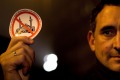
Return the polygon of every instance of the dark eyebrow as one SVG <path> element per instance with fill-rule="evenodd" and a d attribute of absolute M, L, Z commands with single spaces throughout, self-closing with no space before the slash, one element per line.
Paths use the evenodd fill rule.
<path fill-rule="evenodd" d="M 100 31 L 108 30 L 111 29 L 115 29 L 115 26 L 107 25 L 109 26 L 104 26 Z"/>

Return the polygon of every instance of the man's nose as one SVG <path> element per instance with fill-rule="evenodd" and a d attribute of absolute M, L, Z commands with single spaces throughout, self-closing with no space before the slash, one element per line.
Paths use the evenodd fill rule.
<path fill-rule="evenodd" d="M 118 32 L 114 39 L 114 47 L 116 50 L 120 52 L 120 32 Z"/>

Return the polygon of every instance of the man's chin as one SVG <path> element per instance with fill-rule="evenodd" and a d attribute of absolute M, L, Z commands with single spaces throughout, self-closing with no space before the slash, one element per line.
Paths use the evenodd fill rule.
<path fill-rule="evenodd" d="M 120 72 L 120 63 L 113 63 L 115 64 L 111 64 L 111 67 L 110 65 L 109 69 L 115 72 Z"/>

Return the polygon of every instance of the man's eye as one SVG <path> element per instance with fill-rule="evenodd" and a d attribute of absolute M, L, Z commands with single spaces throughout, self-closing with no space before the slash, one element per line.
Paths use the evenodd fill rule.
<path fill-rule="evenodd" d="M 116 32 L 115 30 L 104 30 L 103 33 L 103 35 L 107 37 L 111 37 L 115 36 Z"/>

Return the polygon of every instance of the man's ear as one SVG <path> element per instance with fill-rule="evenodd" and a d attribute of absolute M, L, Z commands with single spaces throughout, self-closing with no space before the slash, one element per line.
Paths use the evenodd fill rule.
<path fill-rule="evenodd" d="M 87 37 L 89 45 L 92 51 L 95 51 L 95 42 L 94 33 L 91 31 L 89 31 Z"/>

